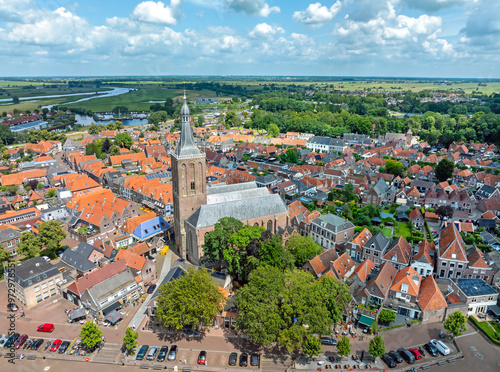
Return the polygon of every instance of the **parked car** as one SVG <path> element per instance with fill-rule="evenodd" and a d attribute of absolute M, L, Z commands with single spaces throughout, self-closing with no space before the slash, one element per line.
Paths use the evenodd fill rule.
<path fill-rule="evenodd" d="M 333 337 L 326 336 L 322 336 L 320 340 L 321 340 L 321 344 L 326 345 L 333 345 L 333 346 L 337 345 L 337 341 L 332 338 Z"/>
<path fill-rule="evenodd" d="M 53 324 L 47 323 L 44 324 L 39 326 L 37 329 L 38 332 L 53 332 L 55 328 Z"/>
<path fill-rule="evenodd" d="M 247 353 L 244 353 L 240 354 L 239 366 L 242 367 L 247 367 L 248 365 L 248 355 Z"/>
<path fill-rule="evenodd" d="M 44 340 L 42 339 L 37 339 L 37 340 L 33 342 L 31 346 L 31 350 L 38 350 L 43 344 Z"/>
<path fill-rule="evenodd" d="M 409 351 L 414 355 L 416 360 L 419 360 L 423 358 L 423 356 L 419 350 L 415 348 L 410 348 Z"/>
<path fill-rule="evenodd" d="M 19 309 L 17 305 L 15 303 L 9 302 L 7 305 L 8 310 L 12 312 L 14 312 L 18 310 Z"/>
<path fill-rule="evenodd" d="M 231 366 L 235 366 L 237 362 L 237 354 L 236 352 L 232 352 L 231 354 L 230 352 L 228 364 Z"/>
<path fill-rule="evenodd" d="M 485 313 L 478 313 L 478 318 L 485 319 L 487 318 L 485 317 L 487 317 Z"/>
<path fill-rule="evenodd" d="M 206 351 L 200 351 L 197 362 L 198 365 L 205 365 L 207 364 L 206 355 Z"/>
<path fill-rule="evenodd" d="M 65 353 L 67 350 L 70 344 L 70 342 L 69 341 L 66 341 L 62 342 L 58 350 L 58 353 L 61 354 Z"/>
<path fill-rule="evenodd" d="M 387 354 L 393 358 L 396 363 L 402 363 L 403 361 L 403 360 L 400 354 L 395 351 L 391 351 Z"/>
<path fill-rule="evenodd" d="M 28 338 L 29 337 L 25 334 L 20 336 L 19 336 L 17 340 L 14 343 L 14 347 L 15 349 L 19 349 L 26 341 Z"/>
<path fill-rule="evenodd" d="M 424 346 L 424 347 L 432 356 L 437 357 L 439 353 L 437 349 L 434 345 L 430 343 L 426 343 Z"/>
<path fill-rule="evenodd" d="M 168 361 L 174 361 L 176 358 L 177 351 L 177 347 L 176 345 L 172 345 L 168 354 Z"/>
<path fill-rule="evenodd" d="M 407 350 L 403 348 L 401 348 L 397 350 L 398 352 L 401 356 L 408 364 L 412 364 L 415 362 L 415 358 L 413 354 Z"/>
<path fill-rule="evenodd" d="M 381 356 L 381 358 L 384 362 L 389 368 L 393 368 L 396 367 L 396 363 L 394 359 L 388 354 L 385 354 Z"/>
<path fill-rule="evenodd" d="M 168 351 L 168 347 L 166 346 L 162 346 L 158 354 L 157 361 L 162 362 L 165 360 Z"/>
<path fill-rule="evenodd" d="M 62 342 L 62 340 L 58 339 L 56 339 L 52 344 L 50 348 L 51 353 L 52 352 L 56 352 L 60 346 Z"/>
<path fill-rule="evenodd" d="M 11 348 L 11 347 L 14 343 L 19 337 L 20 335 L 19 333 L 15 333 L 15 334 L 10 336 L 4 344 L 4 348 Z"/>
<path fill-rule="evenodd" d="M 149 350 L 149 346 L 147 345 L 143 345 L 140 349 L 138 353 L 137 352 L 136 360 L 143 360 L 146 355 L 147 351 Z"/>
<path fill-rule="evenodd" d="M 148 295 L 149 294 L 152 294 L 156 288 L 156 284 L 153 284 L 149 286 L 147 290 Z"/>
<path fill-rule="evenodd" d="M 448 346 L 446 346 L 443 342 L 439 340 L 434 339 L 429 342 L 441 353 L 441 354 L 446 355 L 450 354 L 450 350 Z"/>
<path fill-rule="evenodd" d="M 154 360 L 156 356 L 157 352 L 158 354 L 159 347 L 155 346 L 152 346 L 148 353 L 147 358 L 147 360 Z"/>
<path fill-rule="evenodd" d="M 259 366 L 259 362 L 260 358 L 259 354 L 255 353 L 252 353 L 250 362 L 251 366 Z"/>

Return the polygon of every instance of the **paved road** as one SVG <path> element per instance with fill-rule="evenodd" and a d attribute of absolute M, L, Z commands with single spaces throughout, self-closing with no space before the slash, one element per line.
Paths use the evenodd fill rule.
<path fill-rule="evenodd" d="M 128 327 L 132 327 L 134 329 L 138 329 L 141 325 L 147 315 L 146 308 L 147 305 L 152 298 L 153 294 L 148 294 L 144 302 L 140 306 L 140 307 L 129 322 Z M 169 271 L 170 269 L 173 254 L 170 249 L 165 257 L 161 271 L 157 282 L 159 286 Z"/>

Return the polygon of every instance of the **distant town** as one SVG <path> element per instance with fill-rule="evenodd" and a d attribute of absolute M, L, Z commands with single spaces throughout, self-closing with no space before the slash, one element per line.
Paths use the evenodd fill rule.
<path fill-rule="evenodd" d="M 4 106 L 0 126 L 0 254 L 3 276 L 0 288 L 0 351 L 5 361 L 60 370 L 88 361 L 88 368 L 152 369 L 230 371 L 243 370 L 262 371 L 379 369 L 455 371 L 477 368 L 478 359 L 490 366 L 499 366 L 500 325 L 500 94 L 470 91 L 438 82 L 434 90 L 400 90 L 396 80 L 391 88 L 349 89 L 347 82 L 251 83 L 243 79 L 239 83 L 176 81 L 157 98 L 149 95 L 157 85 L 103 82 L 63 83 L 37 89 L 69 89 L 62 94 L 91 94 L 67 101 L 23 103 L 22 96 Z M 33 91 L 24 95 L 28 101 L 42 81 L 23 81 Z M 2 94 L 20 93 L 15 79 Z"/>

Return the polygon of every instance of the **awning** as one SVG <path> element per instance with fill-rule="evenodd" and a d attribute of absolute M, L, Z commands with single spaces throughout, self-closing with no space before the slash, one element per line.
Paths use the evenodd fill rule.
<path fill-rule="evenodd" d="M 359 324 L 362 324 L 368 326 L 366 327 L 370 327 L 375 319 L 369 317 L 364 315 L 361 315 L 358 321 Z"/>
<path fill-rule="evenodd" d="M 104 316 L 105 316 L 109 313 L 121 306 L 121 303 L 118 301 L 107 307 L 102 310 Z"/>
<path fill-rule="evenodd" d="M 488 311 L 492 313 L 496 316 L 500 316 L 500 307 L 497 305 L 489 305 L 488 307 Z"/>
<path fill-rule="evenodd" d="M 79 318 L 84 317 L 86 317 L 86 314 L 84 309 L 80 308 L 75 310 L 70 311 L 69 315 L 70 319 L 70 321 L 72 321 Z"/>
<path fill-rule="evenodd" d="M 114 310 L 104 317 L 104 321 L 108 321 L 110 323 L 114 325 L 115 324 L 120 320 L 122 319 L 122 315 L 118 312 L 115 310 Z"/>

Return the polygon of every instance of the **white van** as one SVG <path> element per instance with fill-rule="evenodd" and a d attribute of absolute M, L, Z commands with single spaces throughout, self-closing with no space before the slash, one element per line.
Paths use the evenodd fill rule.
<path fill-rule="evenodd" d="M 430 341 L 431 344 L 436 347 L 439 352 L 444 355 L 446 355 L 450 354 L 450 348 L 443 343 L 443 342 L 439 340 L 434 339 Z"/>

